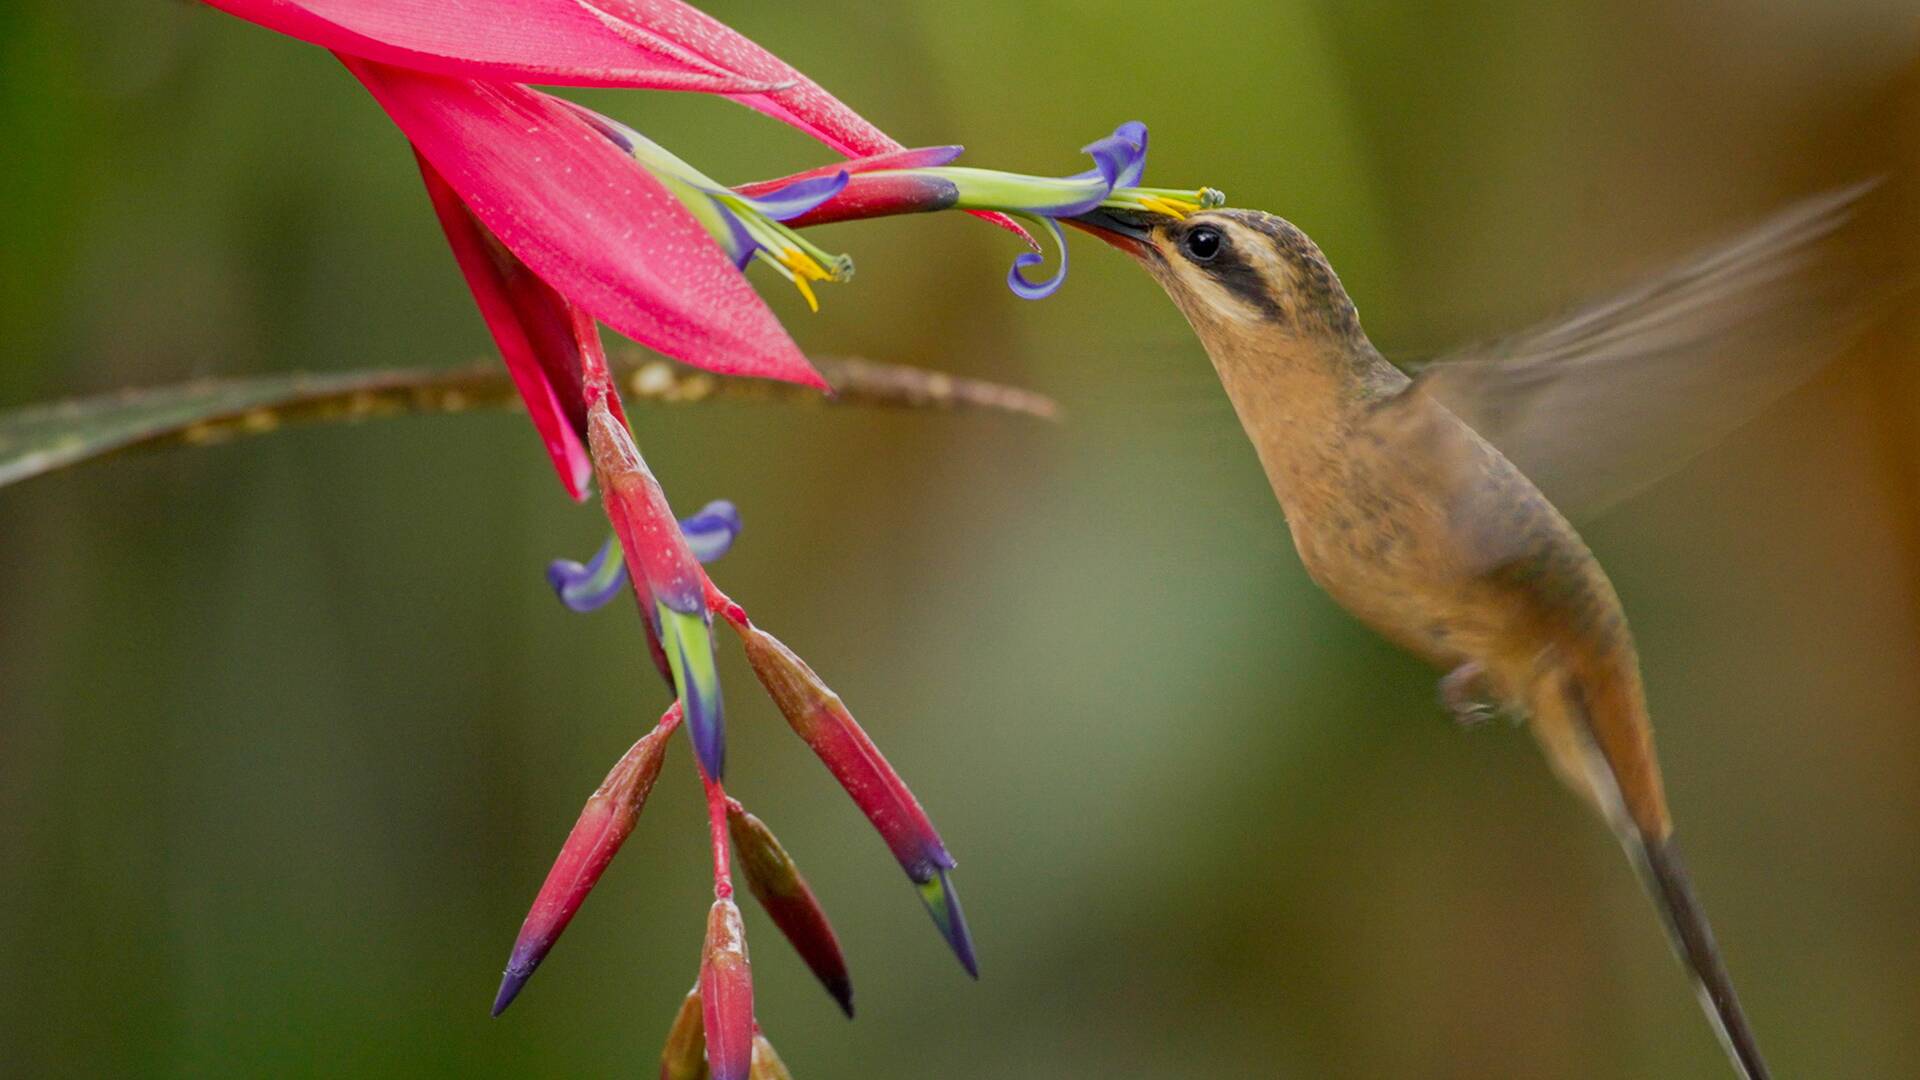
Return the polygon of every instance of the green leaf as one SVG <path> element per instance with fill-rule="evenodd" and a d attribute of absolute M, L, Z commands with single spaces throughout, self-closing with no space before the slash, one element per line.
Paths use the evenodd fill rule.
<path fill-rule="evenodd" d="M 466 368 L 394 370 L 329 374 L 290 374 L 203 380 L 169 387 L 122 391 L 103 396 L 0 410 L 0 487 L 133 447 L 199 446 L 268 433 L 289 425 L 352 422 L 405 415 L 519 407 L 519 400 L 502 366 L 490 363 Z M 913 408 L 994 410 L 1051 419 L 1058 413 L 1051 399 L 1025 390 L 920 369 L 848 358 L 814 361 L 838 393 L 831 398 L 789 384 L 720 377 L 640 353 L 614 357 L 614 367 L 625 399 L 632 404 L 681 404 L 715 400 L 815 402 Z"/>

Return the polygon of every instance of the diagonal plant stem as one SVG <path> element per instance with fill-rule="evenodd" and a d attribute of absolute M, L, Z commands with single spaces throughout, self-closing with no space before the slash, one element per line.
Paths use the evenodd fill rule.
<path fill-rule="evenodd" d="M 209 445 L 304 424 L 345 423 L 409 415 L 521 407 L 510 377 L 496 360 L 468 367 L 262 376 L 197 382 L 0 410 L 0 486 L 133 448 Z M 917 368 L 850 358 L 819 358 L 814 363 L 838 391 L 833 398 L 790 384 L 720 377 L 629 348 L 610 357 L 611 374 L 629 403 L 667 405 L 719 401 L 816 402 L 896 408 L 997 411 L 1055 420 L 1059 411 L 1052 399 L 1024 389 Z"/>

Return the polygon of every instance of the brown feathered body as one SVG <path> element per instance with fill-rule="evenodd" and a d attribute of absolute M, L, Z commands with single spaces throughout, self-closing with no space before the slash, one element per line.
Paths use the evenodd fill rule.
<path fill-rule="evenodd" d="M 1753 370 L 1727 377 L 1710 427 L 1725 428 L 1812 369 L 1785 341 L 1813 340 L 1811 309 L 1783 303 L 1784 291 L 1815 280 L 1834 290 L 1840 279 L 1814 273 L 1815 254 L 1865 189 L 1861 187 L 1807 201 L 1678 271 L 1492 352 L 1407 375 L 1370 344 L 1350 299 L 1319 249 L 1293 225 L 1265 213 L 1222 209 L 1141 226 L 1104 219 L 1093 226 L 1141 261 L 1173 298 L 1203 343 L 1281 505 L 1303 565 L 1316 583 L 1375 631 L 1440 667 L 1449 704 L 1483 703 L 1525 720 L 1560 777 L 1602 814 L 1635 861 L 1735 1065 L 1750 1080 L 1768 1075 L 1673 840 L 1635 646 L 1614 587 L 1576 530 L 1529 478 L 1476 429 L 1498 430 L 1551 465 L 1554 423 L 1592 422 L 1628 400 L 1605 391 L 1608 379 L 1644 390 L 1643 376 L 1679 372 L 1704 385 L 1719 350 L 1746 334 Z M 1616 497 L 1627 488 L 1616 478 L 1594 492 Z M 1789 320 L 1794 334 L 1766 323 L 1769 318 Z"/>
<path fill-rule="evenodd" d="M 1526 718 L 1559 775 L 1612 820 L 1622 813 L 1649 839 L 1664 840 L 1670 829 L 1633 642 L 1616 593 L 1597 561 L 1569 523 L 1508 459 L 1374 350 L 1354 320 L 1295 335 L 1234 332 L 1242 312 L 1207 307 L 1189 311 L 1281 505 L 1303 564 L 1317 585 L 1382 635 L 1449 672 L 1468 669 L 1472 692 Z M 1287 317 L 1320 321 L 1309 311 Z"/>

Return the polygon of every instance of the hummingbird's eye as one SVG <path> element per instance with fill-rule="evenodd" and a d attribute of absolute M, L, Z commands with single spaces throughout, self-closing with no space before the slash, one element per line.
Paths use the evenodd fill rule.
<path fill-rule="evenodd" d="M 1185 253 L 1194 261 L 1203 263 L 1210 261 L 1218 255 L 1223 243 L 1223 237 L 1217 229 L 1207 226 L 1200 226 L 1187 233 L 1182 242 Z"/>

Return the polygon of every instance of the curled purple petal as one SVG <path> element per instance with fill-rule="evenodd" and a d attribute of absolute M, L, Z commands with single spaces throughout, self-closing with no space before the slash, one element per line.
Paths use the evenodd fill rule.
<path fill-rule="evenodd" d="M 714 500 L 694 514 L 680 520 L 680 527 L 696 559 L 703 564 L 710 564 L 725 555 L 742 530 L 742 524 L 738 509 L 728 500 Z"/>
<path fill-rule="evenodd" d="M 1059 257 L 1059 266 L 1050 278 L 1037 282 L 1028 279 L 1022 271 L 1026 268 L 1041 265 L 1046 261 L 1043 255 L 1031 252 L 1023 252 L 1016 255 L 1008 274 L 1007 282 L 1010 289 L 1023 299 L 1036 300 L 1051 296 L 1063 283 L 1068 271 L 1068 253 L 1063 233 L 1058 223 L 1053 218 L 1031 217 L 1031 221 L 1045 227 L 1052 235 Z"/>
<path fill-rule="evenodd" d="M 1136 149 L 1127 166 L 1121 170 L 1117 182 L 1118 186 L 1138 186 L 1143 178 L 1148 150 L 1148 130 L 1143 122 L 1135 120 L 1124 123 L 1114 130 L 1113 136 L 1134 144 Z"/>
<path fill-rule="evenodd" d="M 566 559 L 552 560 L 547 569 L 548 582 L 564 605 L 575 612 L 586 613 L 603 607 L 623 591 L 628 581 L 624 558 L 616 538 L 610 538 L 586 564 Z M 727 500 L 716 500 L 678 523 L 696 560 L 704 564 L 712 563 L 726 554 L 743 527 L 736 506 Z"/>
<path fill-rule="evenodd" d="M 1099 176 L 1110 190 L 1117 186 L 1136 186 L 1143 175 L 1147 150 L 1145 125 L 1138 121 L 1130 121 L 1117 128 L 1112 134 L 1083 147 L 1083 151 L 1094 157 L 1096 168 L 1080 177 Z"/>
<path fill-rule="evenodd" d="M 594 611 L 608 603 L 624 589 L 627 579 L 624 562 L 616 540 L 609 538 L 587 564 L 564 559 L 552 560 L 547 569 L 547 580 L 562 603 L 572 611 L 583 613 Z"/>

